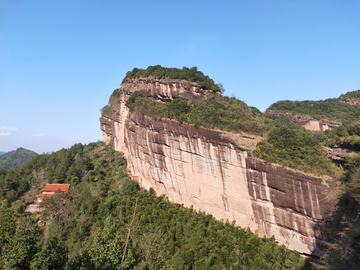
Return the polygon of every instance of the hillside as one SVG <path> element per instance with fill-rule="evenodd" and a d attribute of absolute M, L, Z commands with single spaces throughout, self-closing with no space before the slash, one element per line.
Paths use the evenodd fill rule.
<path fill-rule="evenodd" d="M 360 224 L 356 217 L 359 207 L 357 171 L 360 166 L 358 151 L 360 139 L 360 126 L 357 120 L 359 113 L 356 98 L 357 91 L 348 93 L 338 98 L 321 101 L 281 101 L 274 104 L 268 109 L 273 114 L 262 114 L 255 108 L 248 107 L 243 101 L 233 98 L 218 96 L 207 96 L 206 90 L 201 92 L 183 80 L 155 79 L 144 79 L 139 76 L 135 79 L 124 78 L 122 86 L 113 92 L 100 120 L 104 141 L 125 153 L 130 171 L 139 176 L 143 184 L 148 188 L 152 187 L 161 194 L 165 194 L 173 201 L 197 208 L 207 209 L 219 219 L 223 217 L 236 220 L 237 224 L 242 224 L 242 219 L 236 219 L 236 211 L 249 215 L 237 206 L 247 207 L 250 203 L 261 236 L 272 230 L 271 226 L 284 226 L 292 229 L 295 235 L 301 225 L 293 226 L 294 222 L 286 224 L 285 220 L 295 220 L 291 213 L 273 214 L 280 219 L 271 220 L 272 213 L 284 207 L 302 215 L 311 216 L 317 211 L 324 212 L 321 207 L 314 211 L 314 205 L 323 206 L 329 203 L 333 209 L 324 216 L 314 217 L 321 232 L 313 232 L 317 235 L 324 235 L 331 243 L 332 248 L 325 251 L 314 251 L 312 255 L 321 256 L 326 265 L 326 269 L 336 269 L 352 264 L 357 260 L 356 253 L 359 249 L 354 236 L 358 234 Z M 309 237 L 306 241 L 298 235 L 292 241 L 296 249 L 306 253 L 319 243 L 308 249 L 296 245 L 310 241 L 311 237 L 309 231 L 300 233 Z M 330 181 L 315 187 L 309 180 L 305 180 L 304 172 Z M 239 187 L 233 186 L 232 177 L 240 186 L 244 173 L 251 183 L 241 188 L 249 193 L 233 192 Z M 213 202 L 222 212 L 212 207 L 206 196 L 210 196 Z M 311 202 L 314 197 L 325 196 L 327 200 Z M 302 124 L 318 125 L 317 132 Z M 204 185 L 214 184 L 211 191 L 205 191 Z M 237 163 L 233 163 L 235 156 L 245 160 Z M 281 235 L 274 233 L 276 238 L 285 243 Z M 250 193 L 250 201 L 245 203 L 245 199 Z M 306 210 L 305 202 L 310 203 L 310 208 Z M 266 206 L 269 201 L 276 207 Z M 259 224 L 269 226 L 264 230 Z M 243 202 L 237 202 L 238 198 L 242 198 Z M 255 154 L 258 159 L 251 159 Z M 282 235 L 289 234 L 283 230 Z M 326 223 L 327 228 L 322 227 Z"/>
<path fill-rule="evenodd" d="M 271 105 L 266 111 L 274 111 L 282 113 L 289 113 L 296 116 L 307 116 L 318 120 L 320 119 L 324 119 L 341 122 L 352 121 L 357 120 L 360 115 L 360 108 L 355 101 L 357 100 L 360 95 L 360 90 L 349 92 L 337 98 L 315 101 L 308 100 L 304 101 L 288 101 L 290 100 L 279 101 Z"/>
<path fill-rule="evenodd" d="M 39 155 L 21 168 L 14 170 L 0 170 L 0 187 L 8 185 L 8 189 L 1 188 L 0 199 L 1 203 L 0 212 L 0 268 L 5 269 L 155 269 L 234 269 L 240 268 L 253 269 L 303 269 L 306 263 L 297 252 L 288 250 L 284 245 L 278 245 L 274 238 L 261 238 L 244 228 L 240 228 L 229 222 L 216 221 L 212 216 L 178 204 L 170 203 L 166 197 L 162 196 L 157 197 L 152 189 L 148 191 L 140 187 L 138 183 L 130 180 L 130 176 L 126 172 L 127 163 L 122 154 L 100 142 L 87 145 L 77 144 L 70 148 L 49 154 Z M 25 204 L 30 203 L 46 183 L 67 183 L 72 185 L 65 195 L 56 194 L 49 200 L 44 200 L 40 207 L 46 207 L 41 217 L 39 227 L 35 216 L 27 217 L 23 214 Z"/>
<path fill-rule="evenodd" d="M 31 160 L 37 156 L 37 153 L 34 152 L 23 148 L 18 148 L 17 150 L 8 152 L 1 155 L 0 158 L 0 169 L 15 169 L 22 166 L 22 165 Z"/>
<path fill-rule="evenodd" d="M 0 155 L 7 153 L 5 152 L 0 152 Z"/>
<path fill-rule="evenodd" d="M 358 97 L 360 96 L 360 90 L 356 91 L 352 91 L 342 95 L 336 99 L 329 99 L 317 101 L 280 101 L 273 104 L 266 110 L 266 116 L 272 118 L 276 115 L 283 115 L 292 120 L 297 125 L 301 125 L 302 119 L 309 117 L 308 122 L 314 122 L 312 119 L 318 120 L 328 128 L 323 134 L 317 134 L 316 139 L 324 146 L 345 149 L 345 152 L 349 150 L 355 152 L 360 151 L 360 124 L 359 120 L 360 114 L 360 105 Z M 329 120 L 334 121 L 338 122 L 330 122 Z"/>

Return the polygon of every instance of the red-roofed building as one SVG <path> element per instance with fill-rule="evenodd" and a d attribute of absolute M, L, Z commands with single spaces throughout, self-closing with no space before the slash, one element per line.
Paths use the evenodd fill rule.
<path fill-rule="evenodd" d="M 42 193 L 38 195 L 36 195 L 37 199 L 37 201 L 39 204 L 42 200 L 44 196 L 46 196 L 50 198 L 56 191 L 60 189 L 62 192 L 66 192 L 70 186 L 70 184 L 46 184 L 44 188 L 42 189 Z"/>
<path fill-rule="evenodd" d="M 71 184 L 46 184 L 44 188 L 42 189 L 42 193 L 38 195 L 34 195 L 37 197 L 36 203 L 41 203 L 42 201 L 45 196 L 49 198 L 58 190 L 60 189 L 60 191 L 65 192 L 69 189 L 70 185 Z M 37 204 L 31 204 L 27 206 L 25 212 L 26 213 L 29 215 L 30 215 L 36 212 L 40 212 L 44 209 L 39 208 L 39 205 Z M 37 214 L 37 217 L 40 217 L 41 215 L 42 214 Z"/>

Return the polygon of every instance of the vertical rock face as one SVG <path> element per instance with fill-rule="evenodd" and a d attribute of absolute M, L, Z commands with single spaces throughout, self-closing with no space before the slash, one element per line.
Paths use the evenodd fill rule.
<path fill-rule="evenodd" d="M 169 101 L 175 98 L 179 98 L 185 100 L 193 99 L 197 99 L 205 97 L 216 96 L 221 96 L 220 93 L 207 90 L 201 88 L 198 84 L 186 81 L 182 81 L 170 79 L 157 79 L 153 77 L 148 77 L 144 78 L 140 77 L 135 79 L 126 79 L 122 85 L 120 90 L 125 101 L 133 92 L 137 91 L 141 92 L 144 96 L 151 97 L 163 101 Z"/>
<path fill-rule="evenodd" d="M 169 120 L 156 121 L 129 111 L 124 105 L 126 98 L 122 95 L 123 99 L 118 110 L 118 119 L 101 118 L 101 125 L 104 141 L 110 143 L 112 137 L 115 149 L 123 152 L 128 161 L 128 166 L 133 175 L 139 176 L 139 180 L 144 187 L 148 188 L 152 187 L 158 194 L 166 194 L 170 201 L 183 204 L 189 208 L 192 204 L 194 209 L 204 211 L 211 214 L 218 219 L 233 221 L 239 226 L 248 227 L 253 231 L 258 231 L 260 236 L 274 237 L 280 242 L 285 244 L 290 248 L 306 254 L 321 255 L 321 246 L 327 244 L 326 236 L 321 230 L 321 223 L 331 206 L 326 202 L 324 194 L 331 188 L 328 180 L 299 173 L 279 166 L 269 165 L 253 157 L 253 151 L 256 144 L 256 138 L 237 136 L 236 140 L 221 132 L 203 129 Z"/>

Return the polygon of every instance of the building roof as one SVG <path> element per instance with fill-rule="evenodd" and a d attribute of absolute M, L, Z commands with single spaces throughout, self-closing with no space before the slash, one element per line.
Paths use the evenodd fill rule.
<path fill-rule="evenodd" d="M 55 192 L 59 189 L 64 192 L 67 191 L 70 186 L 70 184 L 46 184 L 44 188 L 43 187 L 42 192 Z"/>
<path fill-rule="evenodd" d="M 45 197 L 44 196 L 50 197 L 54 194 L 38 194 L 40 195 L 35 195 L 38 199 L 41 198 Z"/>

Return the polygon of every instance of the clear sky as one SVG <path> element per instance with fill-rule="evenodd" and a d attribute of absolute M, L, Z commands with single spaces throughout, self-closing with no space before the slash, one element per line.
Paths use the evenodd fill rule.
<path fill-rule="evenodd" d="M 39 153 L 56 151 L 79 142 L 84 143 L 94 142 L 102 139 L 99 122 L 100 110 L 107 102 L 112 91 L 119 86 L 126 72 L 135 68 L 146 68 L 150 65 L 179 68 L 197 66 L 200 71 L 214 79 L 215 83 L 222 83 L 226 90 L 225 95 L 232 95 L 263 111 L 277 100 L 317 100 L 337 97 L 341 94 L 360 89 L 360 1 L 306 0 L 297 1 L 281 0 L 190 1 L 186 0 L 179 1 L 67 0 L 56 1 L 42 0 L 0 0 L 0 151 L 11 151 L 21 146 Z"/>

